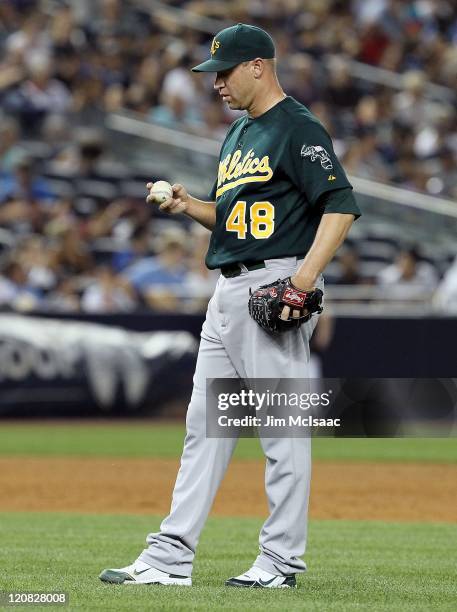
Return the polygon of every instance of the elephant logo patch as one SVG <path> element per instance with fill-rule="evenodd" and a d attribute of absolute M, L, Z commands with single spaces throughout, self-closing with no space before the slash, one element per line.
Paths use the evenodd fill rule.
<path fill-rule="evenodd" d="M 305 158 L 309 158 L 311 162 L 315 162 L 318 159 L 321 165 L 325 170 L 329 170 L 333 169 L 333 165 L 329 155 L 324 147 L 317 145 L 316 146 L 310 145 L 303 145 L 300 155 Z"/>

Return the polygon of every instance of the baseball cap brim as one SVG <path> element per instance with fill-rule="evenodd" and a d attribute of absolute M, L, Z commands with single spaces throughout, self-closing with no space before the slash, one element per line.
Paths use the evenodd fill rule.
<path fill-rule="evenodd" d="M 234 67 L 243 61 L 242 60 L 228 61 L 224 60 L 210 59 L 190 69 L 194 72 L 221 72 L 229 69 Z"/>

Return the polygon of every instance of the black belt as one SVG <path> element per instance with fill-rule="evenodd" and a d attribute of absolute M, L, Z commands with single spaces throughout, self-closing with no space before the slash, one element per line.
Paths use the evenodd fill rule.
<path fill-rule="evenodd" d="M 245 268 L 249 271 L 265 268 L 266 266 L 265 261 L 248 261 L 244 262 L 229 264 L 221 267 L 221 274 L 226 278 L 231 278 L 239 276 Z M 244 268 L 240 267 L 243 266 Z"/>

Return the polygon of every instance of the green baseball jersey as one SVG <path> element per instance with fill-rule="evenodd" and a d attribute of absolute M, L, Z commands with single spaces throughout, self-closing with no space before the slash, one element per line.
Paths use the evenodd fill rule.
<path fill-rule="evenodd" d="M 308 109 L 291 97 L 287 97 L 256 119 L 246 115 L 235 121 L 229 129 L 221 149 L 217 180 L 210 194 L 211 200 L 216 202 L 216 224 L 212 234 L 206 260 L 207 266 L 211 269 L 238 262 L 254 261 L 291 256 L 304 256 L 311 246 L 324 210 L 318 201 L 325 192 L 351 187 L 349 182 L 333 150 L 331 139 L 322 125 Z M 353 213 L 357 218 L 361 213 L 352 197 L 338 199 L 327 212 Z"/>

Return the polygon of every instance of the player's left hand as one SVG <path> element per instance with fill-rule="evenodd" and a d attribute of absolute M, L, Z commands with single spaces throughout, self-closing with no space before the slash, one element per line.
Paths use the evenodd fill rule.
<path fill-rule="evenodd" d="M 300 310 L 301 309 L 292 309 L 292 315 L 290 306 L 285 305 L 280 316 L 281 320 L 288 321 L 290 317 L 294 319 L 298 319 L 302 316 L 308 315 L 308 309 L 304 308 Z M 290 279 L 290 280 L 294 287 L 303 291 L 308 292 L 316 290 L 311 284 L 304 286 L 302 282 L 294 275 Z"/>
<path fill-rule="evenodd" d="M 305 291 L 295 286 L 289 277 L 260 287 L 251 293 L 249 301 L 249 312 L 253 319 L 265 330 L 271 332 L 281 332 L 297 328 L 310 319 L 313 314 L 322 312 L 322 300 L 323 294 L 321 290 L 317 288 Z"/>

